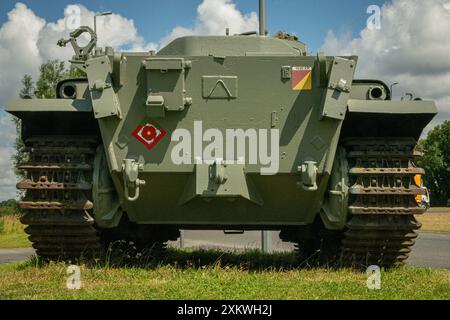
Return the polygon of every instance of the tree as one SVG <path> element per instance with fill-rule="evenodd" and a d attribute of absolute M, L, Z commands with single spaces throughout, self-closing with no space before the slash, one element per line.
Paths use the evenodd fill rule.
<path fill-rule="evenodd" d="M 39 78 L 35 85 L 32 78 L 30 75 L 25 75 L 22 80 L 22 88 L 19 93 L 19 97 L 23 99 L 27 99 L 35 97 L 41 99 L 51 99 L 56 97 L 56 87 L 59 82 L 66 79 L 86 78 L 86 74 L 80 70 L 75 68 L 71 68 L 67 69 L 64 62 L 57 60 L 51 60 L 46 63 L 42 64 L 39 69 Z M 20 137 L 21 135 L 21 120 L 15 117 L 13 119 L 16 127 L 17 135 L 15 146 L 16 151 L 13 157 L 14 164 L 16 166 L 27 161 L 28 157 L 25 146 Z M 24 177 L 25 172 L 21 170 L 16 170 L 16 175 L 19 177 Z"/>
<path fill-rule="evenodd" d="M 57 60 L 52 60 L 46 63 L 45 63 L 40 66 L 40 75 L 38 80 L 36 83 L 36 97 L 40 99 L 50 99 L 56 97 L 56 93 L 55 89 L 58 82 L 64 79 L 67 73 L 64 62 Z"/>
<path fill-rule="evenodd" d="M 21 133 L 21 121 L 18 117 L 13 117 L 13 121 L 15 125 L 16 129 L 16 135 L 15 146 L 16 152 L 13 156 L 13 161 L 16 168 L 18 165 L 27 161 L 27 157 L 26 148 L 21 138 L 20 139 Z M 30 99 L 34 94 L 34 90 L 35 90 L 33 81 L 31 75 L 25 75 L 22 80 L 22 88 L 20 91 L 19 95 L 21 99 Z M 16 175 L 20 177 L 24 177 L 26 173 L 22 170 L 16 169 L 15 171 Z"/>
<path fill-rule="evenodd" d="M 429 133 L 427 138 L 419 142 L 419 150 L 424 153 L 424 157 L 418 161 L 418 165 L 424 168 L 426 171 L 425 181 L 427 186 L 430 190 L 431 201 L 433 206 L 445 206 L 450 196 L 450 121 L 447 121 L 443 124 L 436 127 Z"/>
<path fill-rule="evenodd" d="M 14 215 L 21 212 L 15 199 L 12 199 L 1 202 L 0 203 L 0 218 L 1 216 L 10 215 Z"/>
<path fill-rule="evenodd" d="M 29 75 L 25 75 L 22 80 L 21 82 L 23 87 L 22 88 L 20 91 L 19 95 L 21 99 L 31 98 L 34 94 L 34 84 L 31 76 Z"/>

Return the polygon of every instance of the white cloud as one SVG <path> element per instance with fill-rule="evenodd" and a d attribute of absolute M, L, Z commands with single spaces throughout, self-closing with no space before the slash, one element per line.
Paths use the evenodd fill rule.
<path fill-rule="evenodd" d="M 4 23 L 0 29 L 0 54 L 2 58 L 0 64 L 0 106 L 4 106 L 5 102 L 16 97 L 19 91 L 21 78 L 27 73 L 36 78 L 40 64 L 51 59 L 69 60 L 72 56 L 73 52 L 70 45 L 65 48 L 60 48 L 55 45 L 60 38 L 67 38 L 70 32 L 78 26 L 73 25 L 73 12 L 80 12 L 78 24 L 92 26 L 93 22 L 94 12 L 81 5 L 70 5 L 66 7 L 63 17 L 55 22 L 48 22 L 37 16 L 25 5 L 19 2 L 8 14 L 8 21 Z M 98 18 L 97 25 L 99 40 L 99 46 L 111 46 L 117 49 L 139 51 L 145 51 L 157 48 L 157 44 L 145 42 L 138 32 L 132 20 L 117 14 Z"/>
<path fill-rule="evenodd" d="M 39 35 L 45 25 L 45 21 L 37 16 L 29 9 L 25 5 L 18 3 L 12 11 L 8 13 L 8 21 L 1 26 L 0 31 L 0 67 L 0 105 L 4 105 L 7 100 L 17 96 L 21 78 L 25 73 L 36 75 L 38 67 L 42 61 L 37 43 L 39 39 Z"/>
<path fill-rule="evenodd" d="M 74 54 L 70 46 L 66 48 L 60 48 L 55 45 L 60 38 L 67 38 L 69 33 L 78 26 L 73 25 L 73 12 L 80 12 L 78 24 L 85 25 L 92 25 L 94 13 L 81 5 L 70 5 L 66 7 L 63 17 L 55 22 L 48 22 L 38 16 L 23 3 L 17 3 L 13 9 L 8 13 L 8 20 L 0 28 L 0 71 L 0 107 L 4 106 L 6 102 L 17 97 L 20 89 L 22 76 L 28 73 L 37 79 L 39 66 L 50 59 L 68 60 Z M 117 14 L 99 18 L 98 23 L 99 45 L 103 47 L 107 44 L 117 49 L 139 51 L 146 51 L 157 48 L 156 44 L 146 42 L 138 33 L 133 21 Z M 11 158 L 14 152 L 13 144 L 15 137 L 15 129 L 12 124 L 10 116 L 0 110 L 0 201 L 15 196 L 15 179 L 13 171 L 13 164 Z"/>
<path fill-rule="evenodd" d="M 0 31 L 0 70 L 0 105 L 3 106 L 6 101 L 18 95 L 21 77 L 26 73 L 36 75 L 38 67 L 42 61 L 37 44 L 41 30 L 45 27 L 45 21 L 37 16 L 29 9 L 25 5 L 18 3 L 12 11 L 8 13 L 8 21 L 1 26 Z M 0 111 L 0 200 L 11 198 L 16 195 L 15 186 L 16 180 L 14 175 L 13 166 L 11 158 L 14 152 L 13 144 L 15 139 L 15 131 L 10 116 Z"/>
<path fill-rule="evenodd" d="M 401 84 L 394 90 L 398 94 L 403 94 L 412 91 L 416 96 L 436 100 L 440 111 L 439 117 L 434 121 L 432 125 L 450 119 L 450 32 L 450 3 L 445 0 L 424 1 L 420 0 L 395 0 L 382 6 L 382 13 L 381 30 L 363 29 L 358 37 L 352 39 L 351 35 L 347 34 L 336 35 L 330 30 L 321 49 L 328 54 L 353 54 L 359 56 L 358 76 L 368 78 L 379 78 L 389 83 L 397 82 Z"/>
<path fill-rule="evenodd" d="M 13 145 L 15 138 L 15 130 L 10 116 L 2 112 L 0 114 L 0 184 L 0 201 L 5 199 L 9 199 L 15 197 L 16 193 L 15 185 L 16 183 L 16 179 L 14 173 L 12 169 L 12 161 L 11 159 L 14 153 Z"/>
<path fill-rule="evenodd" d="M 259 21 L 256 12 L 252 12 L 248 14 L 242 14 L 236 7 L 232 0 L 204 0 L 197 9 L 197 17 L 195 26 L 191 28 L 179 26 L 175 27 L 166 37 L 161 40 L 161 45 L 163 46 L 173 40 L 181 36 L 194 35 L 225 35 L 226 28 L 229 28 L 231 34 L 237 34 L 250 31 L 257 31 L 259 28 Z"/>
<path fill-rule="evenodd" d="M 41 31 L 37 45 L 39 48 L 44 61 L 55 58 L 66 60 L 70 58 L 74 54 L 70 45 L 65 48 L 59 48 L 55 45 L 59 39 L 68 37 L 69 33 L 73 31 L 77 26 L 72 24 L 74 12 L 79 12 L 81 18 L 77 21 L 77 25 L 90 26 L 93 28 L 94 12 L 81 5 L 70 5 L 66 7 L 63 18 L 54 23 L 48 23 L 45 28 Z M 144 39 L 140 36 L 132 20 L 116 14 L 97 18 L 98 47 L 110 46 L 121 50 L 144 51 L 157 48 L 157 45 L 153 43 L 145 43 Z"/>

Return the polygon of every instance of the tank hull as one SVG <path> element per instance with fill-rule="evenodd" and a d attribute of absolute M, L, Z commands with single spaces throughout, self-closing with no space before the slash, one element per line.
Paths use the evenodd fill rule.
<path fill-rule="evenodd" d="M 413 165 L 417 154 L 414 149 L 423 130 L 437 113 L 435 103 L 428 101 L 392 101 L 389 88 L 379 80 L 354 80 L 358 57 L 307 56 L 305 46 L 299 42 L 253 36 L 247 41 L 242 37 L 188 37 L 174 42 L 158 54 L 118 53 L 109 48 L 92 56 L 85 53 L 77 58 L 76 66 L 86 72 L 87 79 L 65 81 L 58 86 L 59 98 L 47 100 L 22 100 L 9 103 L 6 110 L 22 119 L 22 137 L 30 152 L 30 162 L 23 167 L 28 176 L 17 187 L 28 192 L 20 205 L 26 212 L 23 222 L 30 226 L 27 231 L 39 252 L 47 258 L 80 256 L 84 249 L 97 252 L 102 245 L 125 239 L 145 248 L 178 238 L 180 229 L 265 230 L 281 230 L 282 240 L 298 243 L 301 255 L 338 259 L 346 265 L 371 263 L 386 266 L 402 264 L 407 258 L 420 227 L 413 215 L 425 213 L 429 204 L 427 190 L 422 183 L 423 170 Z M 80 242 L 78 238 L 85 233 L 89 235 L 87 242 Z M 71 167 L 74 158 L 79 165 L 75 168 Z"/>

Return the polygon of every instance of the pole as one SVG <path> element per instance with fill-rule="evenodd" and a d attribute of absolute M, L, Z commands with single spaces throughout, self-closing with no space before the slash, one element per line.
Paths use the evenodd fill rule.
<path fill-rule="evenodd" d="M 392 84 L 391 85 L 390 87 L 391 95 L 392 100 L 394 95 L 393 93 L 393 90 L 394 86 L 398 85 L 400 83 L 396 82 Z"/>
<path fill-rule="evenodd" d="M 97 37 L 98 40 L 97 27 L 97 15 L 94 15 L 94 33 Z M 96 42 L 94 50 L 98 49 L 97 48 L 97 44 Z"/>
<path fill-rule="evenodd" d="M 261 36 L 265 36 L 267 33 L 267 24 L 266 5 L 266 0 L 260 0 L 259 16 L 260 24 L 259 22 L 260 29 L 259 33 Z"/>
<path fill-rule="evenodd" d="M 97 17 L 106 16 L 112 15 L 112 12 L 110 11 L 106 12 L 103 12 L 99 14 L 94 15 L 94 32 L 97 36 L 98 39 L 97 30 Z M 96 47 L 97 49 L 97 44 Z"/>
<path fill-rule="evenodd" d="M 184 230 L 180 230 L 180 248 L 183 249 L 185 245 L 184 244 Z"/>
<path fill-rule="evenodd" d="M 97 15 L 94 15 L 94 33 L 97 34 Z"/>
<path fill-rule="evenodd" d="M 262 251 L 265 253 L 271 253 L 272 249 L 271 246 L 270 235 L 269 231 L 262 231 L 261 235 Z"/>

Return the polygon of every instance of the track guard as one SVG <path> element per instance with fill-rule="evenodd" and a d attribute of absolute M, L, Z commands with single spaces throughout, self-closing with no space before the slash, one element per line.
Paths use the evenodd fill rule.
<path fill-rule="evenodd" d="M 120 201 L 117 194 L 110 174 L 103 146 L 98 146 L 96 156 L 94 163 L 93 188 L 92 194 L 94 205 L 94 215 L 96 223 L 100 228 L 108 229 L 118 227 L 123 214 Z"/>
<path fill-rule="evenodd" d="M 343 147 L 339 147 L 336 154 L 335 163 L 331 174 L 329 188 L 324 200 L 321 210 L 320 215 L 325 226 L 329 230 L 343 230 L 346 224 L 348 213 L 348 196 L 349 192 L 348 163 L 345 150 Z"/>

